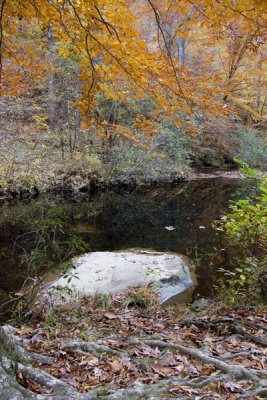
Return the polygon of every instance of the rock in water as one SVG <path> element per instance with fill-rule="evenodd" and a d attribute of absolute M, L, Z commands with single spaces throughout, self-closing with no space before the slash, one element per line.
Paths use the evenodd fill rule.
<path fill-rule="evenodd" d="M 92 295 L 96 293 L 115 293 L 123 291 L 131 287 L 146 286 L 151 284 L 159 288 L 159 296 L 161 304 L 172 303 L 183 303 L 188 301 L 194 288 L 196 282 L 192 268 L 192 263 L 189 258 L 176 254 L 142 250 L 134 251 L 116 252 L 95 252 L 86 254 L 73 260 L 74 268 L 70 270 L 65 276 L 58 279 L 51 284 L 46 292 L 42 297 L 44 302 L 44 296 L 54 304 L 57 303 L 86 295 Z"/>

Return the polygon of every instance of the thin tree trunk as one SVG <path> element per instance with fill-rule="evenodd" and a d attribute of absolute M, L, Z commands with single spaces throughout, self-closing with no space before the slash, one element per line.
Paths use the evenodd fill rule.
<path fill-rule="evenodd" d="M 53 33 L 51 25 L 49 25 L 48 30 L 48 46 L 49 62 L 51 71 L 48 76 L 48 104 L 49 122 L 50 128 L 53 129 L 55 128 L 55 96 L 54 79 L 54 75 L 53 71 L 54 65 L 54 48 L 53 37 Z"/>
<path fill-rule="evenodd" d="M 178 40 L 178 55 L 179 61 L 182 66 L 185 66 L 186 61 L 185 44 L 185 38 L 184 36 L 180 36 Z"/>

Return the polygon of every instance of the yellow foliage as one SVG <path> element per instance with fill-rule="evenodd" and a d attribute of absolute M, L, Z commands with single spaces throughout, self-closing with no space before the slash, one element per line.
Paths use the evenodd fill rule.
<path fill-rule="evenodd" d="M 244 110 L 248 112 L 251 116 L 254 121 L 258 122 L 263 121 L 263 116 L 258 112 L 250 107 L 250 106 L 240 99 L 232 96 L 230 97 L 230 101 L 242 108 Z"/>
<path fill-rule="evenodd" d="M 198 0 L 193 2 L 188 0 L 172 1 L 147 0 L 132 2 L 128 0 L 19 0 L 1 0 L 0 61 L 1 95 L 18 95 L 26 91 L 31 81 L 39 79 L 44 73 L 52 70 L 51 62 L 37 54 L 30 39 L 37 31 L 39 40 L 44 44 L 49 31 L 60 45 L 58 52 L 63 57 L 69 57 L 80 61 L 80 80 L 82 84 L 82 95 L 77 104 L 84 114 L 89 116 L 88 123 L 92 122 L 90 113 L 94 108 L 95 93 L 101 92 L 110 98 L 123 102 L 148 97 L 152 99 L 159 109 L 178 122 L 199 111 L 216 115 L 228 112 L 220 103 L 226 89 L 227 94 L 236 90 L 236 81 L 240 64 L 248 52 L 256 52 L 265 40 L 266 30 L 266 0 L 244 0 L 228 1 Z M 201 56 L 198 72 L 192 71 L 172 55 L 167 39 L 165 28 L 167 24 L 173 28 L 173 37 L 184 37 L 191 48 L 195 48 Z M 218 58 L 217 51 L 218 47 L 226 48 L 230 42 L 223 68 L 214 68 Z M 153 133 L 153 124 L 148 120 L 141 122 L 147 134 Z M 122 127 L 121 134 L 127 137 L 130 133 Z M 214 50 L 202 51 L 212 44 Z M 227 63 L 229 70 L 224 77 Z M 195 135 L 194 128 L 190 128 L 191 133 Z"/>

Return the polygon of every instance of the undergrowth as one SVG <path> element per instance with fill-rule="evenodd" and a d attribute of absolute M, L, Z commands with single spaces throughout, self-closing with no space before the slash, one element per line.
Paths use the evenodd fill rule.
<path fill-rule="evenodd" d="M 227 268 L 220 268 L 223 276 L 219 281 L 218 294 L 219 298 L 231 304 L 241 304 L 246 305 L 249 303 L 254 304 L 260 302 L 266 302 L 267 298 L 266 293 L 266 278 L 267 270 L 266 266 L 267 240 L 267 177 L 259 178 L 253 169 L 249 167 L 246 163 L 236 160 L 241 166 L 240 170 L 246 178 L 251 180 L 254 184 L 254 192 L 246 198 L 235 201 L 230 206 L 230 212 L 222 217 L 221 220 L 215 223 L 215 229 L 224 234 L 224 240 L 227 257 Z"/>

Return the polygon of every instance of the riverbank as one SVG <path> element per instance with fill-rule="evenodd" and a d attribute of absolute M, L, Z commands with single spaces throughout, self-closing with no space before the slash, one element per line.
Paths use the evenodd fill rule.
<path fill-rule="evenodd" d="M 236 400 L 241 398 L 258 399 L 265 397 L 267 391 L 266 380 L 267 359 L 265 350 L 267 325 L 266 308 L 252 309 L 248 308 L 232 309 L 214 303 L 197 314 L 187 307 L 160 309 L 152 296 L 137 289 L 108 297 L 103 296 L 87 297 L 77 302 L 57 308 L 40 316 L 31 315 L 29 321 L 14 328 L 8 327 L 1 328 L 2 339 L 9 347 L 9 353 L 5 352 L 5 347 L 1 346 L 0 380 L 2 384 L 2 400 L 19 399 L 49 399 L 52 394 L 54 399 L 136 399 L 174 399 L 204 398 Z M 8 371 L 11 351 L 16 351 L 15 376 Z"/>
<path fill-rule="evenodd" d="M 123 190 L 130 191 L 136 189 L 144 190 L 165 187 L 171 188 L 193 180 L 222 178 L 237 179 L 242 179 L 243 177 L 239 170 L 233 167 L 229 169 L 224 169 L 204 168 L 197 170 L 190 169 L 183 175 L 171 177 L 164 177 L 161 179 L 145 179 L 134 177 L 130 177 L 127 179 L 120 177 L 110 179 L 106 179 L 98 175 L 91 175 L 85 176 L 76 172 L 64 173 L 45 181 L 23 182 L 18 179 L 17 181 L 8 181 L 0 183 L 0 204 L 13 201 L 27 199 L 35 199 L 42 195 L 62 196 L 62 198 L 79 197 L 89 197 L 94 195 L 98 192 L 113 190 Z"/>

